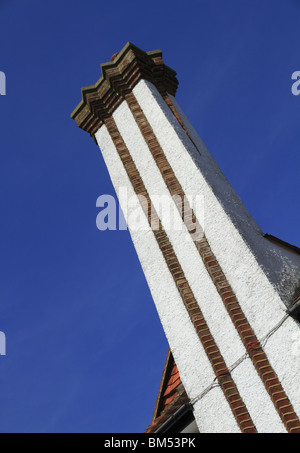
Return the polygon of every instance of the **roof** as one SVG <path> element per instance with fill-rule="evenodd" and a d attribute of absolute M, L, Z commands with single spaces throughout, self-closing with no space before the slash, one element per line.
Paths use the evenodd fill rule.
<path fill-rule="evenodd" d="M 189 403 L 189 399 L 186 393 L 180 378 L 179 372 L 170 349 L 169 348 L 163 371 L 155 407 L 151 423 L 146 430 L 145 433 L 153 433 L 158 429 L 179 409 L 183 406 Z"/>
<path fill-rule="evenodd" d="M 299 254 L 300 254 L 300 248 L 296 246 L 282 240 L 274 236 L 267 233 L 266 234 L 265 232 L 264 237 L 272 242 L 277 244 L 288 248 L 294 251 Z"/>

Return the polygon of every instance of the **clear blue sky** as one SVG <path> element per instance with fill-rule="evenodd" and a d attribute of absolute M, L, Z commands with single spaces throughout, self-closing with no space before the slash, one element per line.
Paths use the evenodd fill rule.
<path fill-rule="evenodd" d="M 150 422 L 168 346 L 128 232 L 120 231 L 100 232 L 96 227 L 96 200 L 99 195 L 114 193 L 101 153 L 87 133 L 80 130 L 69 116 L 81 98 L 80 88 L 94 83 L 100 76 L 100 63 L 107 61 L 129 41 L 146 51 L 161 48 L 166 63 L 177 71 L 179 80 L 178 101 L 225 174 L 263 230 L 299 247 L 299 230 L 300 96 L 291 95 L 292 73 L 300 70 L 299 46 L 300 0 L 185 0 L 120 1 L 78 0 L 0 0 L 0 68 L 7 76 L 7 96 L 0 96 L 1 191 L 0 330 L 6 333 L 8 355 L 0 357 L 0 432 L 143 432 Z"/>

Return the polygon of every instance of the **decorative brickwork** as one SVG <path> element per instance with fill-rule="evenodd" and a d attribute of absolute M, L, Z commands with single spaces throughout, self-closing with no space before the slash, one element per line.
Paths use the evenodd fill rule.
<path fill-rule="evenodd" d="M 257 431 L 255 427 L 248 411 L 229 372 L 226 364 L 217 346 L 205 320 L 183 271 L 176 255 L 166 233 L 163 228 L 161 223 L 153 206 L 149 195 L 127 148 L 119 132 L 114 119 L 111 117 L 104 120 L 107 129 L 112 139 L 136 194 L 145 197 L 145 206 L 141 205 L 151 227 L 153 221 L 158 222 L 159 229 L 153 231 L 158 244 L 192 322 L 213 369 L 216 377 L 232 410 L 234 416 L 242 432 L 252 433 Z"/>
<path fill-rule="evenodd" d="M 201 240 L 194 243 L 211 278 L 215 285 L 220 295 L 230 317 L 248 353 L 272 400 L 288 432 L 300 432 L 300 422 L 288 398 L 283 389 L 279 380 L 268 359 L 243 312 L 237 299 L 225 275 L 215 257 L 205 236 Z M 132 91 L 125 96 L 131 111 L 145 139 L 155 161 L 172 196 L 178 196 L 187 203 L 184 192 L 171 167 L 147 119 L 139 105 Z M 201 228 L 194 213 L 192 213 L 192 225 L 197 225 L 196 228 L 199 232 Z M 179 206 L 179 212 L 183 217 L 183 214 Z"/>
<path fill-rule="evenodd" d="M 192 323 L 210 362 L 222 390 L 231 408 L 233 414 L 242 432 L 256 432 L 255 426 L 232 378 L 226 364 L 210 331 L 166 233 L 151 203 L 150 197 L 112 116 L 116 109 L 125 99 L 154 159 L 171 196 L 175 195 L 186 202 L 185 194 L 154 133 L 132 90 L 141 79 L 145 79 L 155 85 L 193 144 L 197 148 L 168 95 L 175 96 L 178 83 L 175 72 L 163 63 L 161 50 L 146 53 L 129 43 L 121 51 L 113 56 L 111 61 L 102 65 L 102 76 L 95 85 L 82 89 L 82 101 L 71 115 L 79 126 L 93 136 L 100 127 L 105 124 L 136 193 L 144 196 L 147 203 L 143 208 L 150 225 L 153 220 L 159 225 L 159 229 L 153 232 Z M 205 236 L 193 242 L 219 294 L 234 326 L 287 431 L 291 433 L 300 433 L 300 422 L 279 380 L 240 305 L 235 294 L 215 256 Z M 193 211 L 189 223 L 195 225 L 195 230 L 200 231 L 201 227 Z M 179 212 L 183 216 L 180 203 Z"/>
<path fill-rule="evenodd" d="M 92 137 L 103 123 L 104 119 L 111 115 L 122 101 L 125 94 L 131 91 L 134 87 L 142 78 L 149 81 L 154 84 L 162 95 L 170 94 L 175 95 L 178 84 L 176 77 L 176 72 L 163 63 L 161 50 L 145 52 L 128 42 L 121 52 L 114 54 L 111 61 L 101 65 L 102 71 L 102 76 L 96 84 L 82 89 L 82 100 L 70 116 L 76 121 L 78 126 L 88 132 Z"/>
<path fill-rule="evenodd" d="M 163 95 L 163 97 L 164 100 L 172 112 L 187 135 L 194 146 L 201 155 L 200 151 L 197 146 L 194 142 L 190 135 L 181 118 L 177 111 L 168 94 Z"/>

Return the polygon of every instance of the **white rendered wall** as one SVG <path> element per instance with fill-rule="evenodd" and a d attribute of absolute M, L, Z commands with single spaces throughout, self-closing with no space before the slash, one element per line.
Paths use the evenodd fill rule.
<path fill-rule="evenodd" d="M 174 97 L 170 95 L 171 100 L 195 143 L 201 151 L 202 159 L 199 155 L 195 148 L 190 146 L 187 148 L 192 158 L 201 171 L 207 182 L 227 213 L 249 247 L 272 284 L 278 292 L 286 306 L 290 306 L 294 295 L 295 290 L 299 287 L 300 279 L 300 255 L 292 250 L 275 244 L 264 238 L 260 228 L 245 207 L 237 194 L 228 182 L 201 139 L 188 120 Z M 174 126 L 174 118 L 165 110 L 168 114 L 168 119 L 172 121 Z M 177 124 L 178 133 L 187 140 Z M 162 107 L 166 107 L 162 104 L 158 97 L 158 101 Z"/>
<path fill-rule="evenodd" d="M 133 91 L 170 163 L 185 193 L 195 195 L 200 192 L 204 194 L 205 206 L 205 234 L 216 257 L 233 289 L 246 316 L 260 341 L 285 318 L 284 323 L 274 332 L 265 345 L 265 350 L 269 359 L 296 411 L 300 416 L 300 393 L 297 385 L 300 368 L 300 357 L 294 354 L 296 341 L 300 339 L 299 325 L 291 317 L 286 317 L 286 308 L 285 303 L 289 300 L 300 277 L 299 258 L 292 253 L 286 252 L 267 241 L 211 157 L 202 142 L 190 128 L 193 138 L 200 150 L 201 155 L 196 150 L 174 116 L 153 85 L 145 81 L 140 81 Z M 255 384 L 251 387 L 251 380 L 244 388 L 244 393 L 249 395 L 249 388 L 252 388 L 253 405 L 259 413 L 262 409 L 262 402 Z M 263 430 L 272 430 L 277 418 L 271 414 Z M 221 340 L 221 353 L 227 341 Z M 177 102 L 173 99 L 176 108 L 180 111 Z M 275 430 L 281 431 L 277 423 Z M 243 389 L 239 388 L 242 394 Z"/>
<path fill-rule="evenodd" d="M 191 396 L 197 396 L 214 380 L 214 374 L 209 362 L 184 306 L 173 279 L 168 269 L 161 251 L 149 226 L 147 231 L 136 231 L 129 228 L 131 236 L 144 272 L 168 341 L 170 345 L 176 361 L 184 387 L 190 389 Z M 105 126 L 102 126 L 96 134 L 96 138 L 101 150 L 116 192 L 121 188 L 128 187 L 128 197 L 133 196 L 134 192 L 126 172 Z M 223 415 L 224 422 L 223 426 L 224 432 L 240 432 L 221 389 L 216 388 L 212 400 L 208 402 L 208 407 L 215 404 L 216 393 L 219 409 Z M 209 418 L 203 417 L 201 421 L 201 432 L 218 432 L 219 427 Z M 127 210 L 130 217 L 130 208 L 121 205 L 123 212 Z M 142 209 L 139 215 L 144 216 Z"/>
<path fill-rule="evenodd" d="M 194 244 L 183 223 L 179 213 L 175 210 L 177 217 L 176 224 L 181 223 L 182 230 L 167 229 L 168 235 L 171 243 L 210 330 L 228 366 L 233 365 L 245 352 L 243 345 L 229 317 L 222 301 L 212 281 Z M 156 194 L 171 198 L 170 194 L 158 168 L 126 102 L 123 102 L 113 115 L 118 128 L 127 146 L 152 200 Z M 239 367 L 243 367 L 244 373 L 239 373 L 237 369 L 233 372 L 233 377 L 254 422 L 260 432 L 280 432 L 285 430 L 279 417 L 249 358 Z M 194 405 L 195 415 L 200 431 L 205 433 L 207 428 L 217 433 L 222 425 L 222 430 L 228 414 L 220 403 L 220 392 L 214 389 Z M 186 390 L 191 400 L 196 400 L 201 394 L 213 381 L 211 370 L 204 369 L 200 364 L 200 375 L 197 375 L 197 381 L 204 383 L 200 387 L 189 373 L 188 362 L 194 360 L 192 348 L 187 355 L 170 342 L 172 351 Z M 217 407 L 223 415 L 217 416 L 215 412 Z M 269 423 L 270 416 L 273 421 L 271 427 Z M 164 217 L 160 216 L 164 226 L 165 226 Z M 212 417 L 207 416 L 212 410 Z"/>
<path fill-rule="evenodd" d="M 134 88 L 134 93 L 157 137 L 173 170 L 187 195 L 203 194 L 205 205 L 205 235 L 259 340 L 272 333 L 265 346 L 266 353 L 298 415 L 300 411 L 300 398 L 296 383 L 300 368 L 300 359 L 290 354 L 295 348 L 295 339 L 300 338 L 299 325 L 289 317 L 285 319 L 285 306 L 280 296 L 290 298 L 290 277 L 294 281 L 299 272 L 297 260 L 292 253 L 284 256 L 278 248 L 264 239 L 259 228 L 247 212 L 240 200 L 228 183 L 203 144 L 182 113 L 176 101 L 172 99 L 201 153 L 196 150 L 174 116 L 157 91 L 150 83 L 142 81 Z M 129 230 L 152 294 L 159 315 L 185 388 L 194 406 L 195 416 L 200 432 L 240 432 L 221 389 L 216 383 L 212 386 L 214 374 L 174 283 L 152 231 L 148 227 L 147 231 Z M 284 427 L 250 359 L 245 356 L 245 350 L 216 290 L 187 231 L 183 227 L 181 231 L 167 230 L 168 236 L 215 340 L 229 368 L 242 359 L 232 371 L 232 376 L 259 432 L 286 432 Z M 150 195 L 170 195 L 153 158 L 127 105 L 124 101 L 112 115 Z M 134 195 L 133 189 L 106 127 L 102 126 L 96 136 L 117 194 L 120 187 L 127 187 L 128 196 Z M 286 277 L 288 284 L 279 281 L 281 270 Z M 271 263 L 275 269 L 271 268 L 267 277 L 264 271 Z M 288 274 L 286 269 L 293 266 L 296 271 Z M 272 330 L 283 319 L 283 323 L 273 333 Z M 178 214 L 178 222 L 182 222 Z"/>

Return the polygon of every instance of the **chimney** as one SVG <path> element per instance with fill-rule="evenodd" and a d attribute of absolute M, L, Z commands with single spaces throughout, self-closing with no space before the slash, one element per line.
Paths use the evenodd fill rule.
<path fill-rule="evenodd" d="M 297 384 L 300 372 L 300 337 L 299 324 L 291 315 L 295 292 L 300 284 L 300 258 L 299 249 L 263 233 L 248 212 L 182 111 L 175 98 L 178 82 L 175 71 L 165 64 L 160 50 L 145 52 L 128 42 L 121 51 L 114 54 L 110 61 L 101 65 L 102 75 L 94 85 L 82 89 L 82 100 L 71 115 L 79 127 L 89 133 L 100 147 L 123 211 L 126 212 L 131 236 L 148 283 L 163 327 L 200 432 L 246 432 L 300 432 L 300 394 Z M 120 193 L 125 187 L 129 198 L 138 197 L 139 204 L 134 207 L 144 221 L 143 228 L 136 228 L 129 222 L 133 208 L 127 205 Z M 167 200 L 167 205 L 161 209 L 161 199 Z"/>

